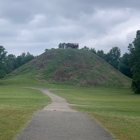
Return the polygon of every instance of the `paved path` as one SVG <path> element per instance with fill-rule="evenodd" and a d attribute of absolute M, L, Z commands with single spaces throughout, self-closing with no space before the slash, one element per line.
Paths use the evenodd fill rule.
<path fill-rule="evenodd" d="M 31 120 L 21 133 L 21 135 L 20 133 L 16 139 L 17 140 L 115 140 L 111 135 L 100 126 L 97 122 L 92 119 L 87 115 L 83 113 L 81 113 L 71 109 L 65 99 L 62 98 L 56 95 L 50 93 L 48 90 L 44 89 L 39 89 L 47 95 L 52 99 L 52 103 L 44 108 L 44 109 L 35 113 Z"/>

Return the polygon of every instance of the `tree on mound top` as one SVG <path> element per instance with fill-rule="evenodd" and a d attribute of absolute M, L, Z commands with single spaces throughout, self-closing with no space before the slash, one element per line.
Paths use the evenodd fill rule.
<path fill-rule="evenodd" d="M 140 30 L 138 30 L 136 34 L 136 38 L 134 39 L 133 44 L 129 44 L 128 49 L 130 53 L 130 61 L 129 59 L 130 63 L 131 69 L 133 75 L 132 79 L 132 83 L 131 87 L 134 92 L 134 93 L 138 94 L 139 93 L 140 95 Z"/>

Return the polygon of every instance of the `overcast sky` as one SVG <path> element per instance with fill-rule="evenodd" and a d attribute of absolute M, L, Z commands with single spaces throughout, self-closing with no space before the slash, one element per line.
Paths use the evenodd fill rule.
<path fill-rule="evenodd" d="M 0 45 L 4 46 L 8 54 L 12 54 L 19 55 L 23 52 L 30 52 L 31 54 L 38 55 L 44 52 L 44 49 L 57 48 L 59 43 L 79 43 L 80 47 L 81 48 L 85 46 L 94 48 L 97 50 L 104 50 L 104 52 L 108 52 L 112 47 L 116 46 L 121 49 L 122 54 L 126 52 L 128 44 L 132 42 L 136 35 L 136 31 L 140 29 L 140 0 L 76 0 L 14 0 L 0 0 Z"/>

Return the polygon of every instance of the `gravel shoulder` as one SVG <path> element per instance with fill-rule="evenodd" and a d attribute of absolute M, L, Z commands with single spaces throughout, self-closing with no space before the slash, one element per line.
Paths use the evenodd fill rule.
<path fill-rule="evenodd" d="M 46 89 L 37 89 L 40 90 L 52 99 L 52 103 L 43 108 L 45 109 L 39 111 L 34 114 L 31 120 L 24 129 L 17 137 L 16 140 L 115 140 L 112 135 L 108 132 L 94 120 L 90 118 L 87 114 L 75 111 L 69 107 L 70 105 L 65 99 L 51 93 Z"/>

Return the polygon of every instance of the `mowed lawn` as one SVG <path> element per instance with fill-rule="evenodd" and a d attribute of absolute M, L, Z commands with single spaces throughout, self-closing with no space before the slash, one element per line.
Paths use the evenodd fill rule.
<path fill-rule="evenodd" d="M 31 117 L 36 111 L 41 109 L 50 102 L 50 99 L 45 95 L 41 92 L 36 90 L 31 89 L 8 87 L 0 87 L 0 140 L 13 140 L 17 135 L 23 128 L 30 119 Z"/>
<path fill-rule="evenodd" d="M 67 90 L 52 90 L 51 92 L 65 98 L 70 103 L 79 105 L 81 106 L 73 106 L 72 108 L 76 109 L 76 110 L 88 113 L 91 117 L 92 117 L 99 123 L 114 135 L 117 139 L 122 140 L 140 140 L 140 95 L 133 94 L 130 89 L 102 89 L 104 88 L 98 89 L 84 88 L 80 89 L 79 87 L 79 89 Z"/>

